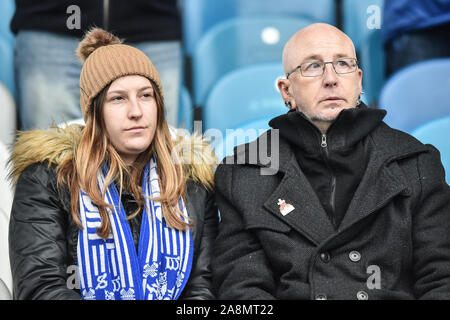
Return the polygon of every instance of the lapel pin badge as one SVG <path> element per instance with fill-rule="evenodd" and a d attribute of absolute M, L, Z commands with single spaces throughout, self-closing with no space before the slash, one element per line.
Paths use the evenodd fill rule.
<path fill-rule="evenodd" d="M 285 202 L 285 200 L 279 199 L 278 198 L 278 203 L 277 203 L 280 207 L 280 213 L 284 216 L 291 212 L 296 208 L 290 204 Z"/>

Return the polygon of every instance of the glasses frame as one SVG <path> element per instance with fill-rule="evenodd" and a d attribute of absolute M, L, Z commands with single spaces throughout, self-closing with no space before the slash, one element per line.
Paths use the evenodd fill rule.
<path fill-rule="evenodd" d="M 336 74 L 347 74 L 355 72 L 358 68 L 358 61 L 356 58 L 344 57 L 342 58 L 338 58 L 332 61 L 324 62 L 316 60 L 315 61 L 305 62 L 299 65 L 292 70 L 290 72 L 286 73 L 286 79 L 289 79 L 289 76 L 293 73 L 299 69 L 300 69 L 300 72 L 303 77 L 319 77 L 323 76 L 325 70 L 326 64 L 331 64 Z M 319 62 L 323 63 L 322 71 L 323 72 L 319 75 L 312 76 L 304 75 L 302 71 L 301 66 L 306 64 L 307 63 L 311 63 L 314 62 Z M 355 70 L 348 72 L 337 72 L 334 63 L 343 59 L 349 59 L 354 60 L 356 66 Z"/>

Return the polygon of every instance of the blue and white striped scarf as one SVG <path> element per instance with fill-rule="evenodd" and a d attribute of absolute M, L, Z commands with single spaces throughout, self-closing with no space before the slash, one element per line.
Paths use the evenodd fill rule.
<path fill-rule="evenodd" d="M 148 197 L 156 198 L 160 196 L 160 189 L 156 162 L 153 157 L 145 168 L 142 187 L 146 204 L 143 210 L 139 242 L 137 253 L 129 224 L 123 206 L 120 202 L 119 195 L 114 183 L 110 184 L 106 192 L 105 201 L 113 206 L 113 210 L 108 210 L 112 230 L 106 241 L 97 235 L 97 230 L 101 222 L 99 210 L 92 202 L 87 194 L 80 190 L 80 215 L 83 228 L 79 231 L 77 256 L 81 292 L 84 299 L 101 300 L 174 300 L 179 297 L 188 280 L 192 264 L 193 254 L 193 242 L 190 230 L 180 231 L 168 227 L 162 215 L 161 204 L 157 201 L 152 201 Z M 98 178 L 99 189 L 103 189 L 107 172 L 99 171 Z M 187 217 L 184 201 L 181 197 L 178 204 L 183 215 Z"/>

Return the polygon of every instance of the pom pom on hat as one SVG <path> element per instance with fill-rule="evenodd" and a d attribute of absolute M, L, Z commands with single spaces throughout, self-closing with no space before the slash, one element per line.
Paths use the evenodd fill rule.
<path fill-rule="evenodd" d="M 80 43 L 76 52 L 77 56 L 83 61 L 83 65 L 80 77 L 80 105 L 84 119 L 86 122 L 88 112 L 92 107 L 92 101 L 105 87 L 115 80 L 121 77 L 131 75 L 141 75 L 153 81 L 162 98 L 163 98 L 162 86 L 159 75 L 149 58 L 140 50 L 131 46 L 123 44 L 119 38 L 102 29 L 94 28 L 88 32 Z"/>
<path fill-rule="evenodd" d="M 123 42 L 119 38 L 112 34 L 102 29 L 98 28 L 94 28 L 87 32 L 82 41 L 80 42 L 76 51 L 76 54 L 80 59 L 83 62 L 88 58 L 90 54 L 100 47 L 115 44 L 120 44 Z"/>

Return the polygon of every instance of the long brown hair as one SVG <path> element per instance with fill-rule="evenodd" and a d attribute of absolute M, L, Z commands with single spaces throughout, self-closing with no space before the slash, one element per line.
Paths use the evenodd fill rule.
<path fill-rule="evenodd" d="M 157 161 L 161 193 L 157 200 L 161 202 L 164 218 L 169 227 L 184 231 L 188 223 L 182 219 L 182 213 L 178 208 L 178 200 L 183 196 L 185 189 L 185 181 L 181 161 L 173 161 L 172 157 L 178 155 L 172 154 L 173 144 L 164 113 L 163 99 L 155 83 L 150 80 L 154 89 L 157 108 L 157 125 L 154 137 L 148 149 L 139 155 L 132 166 L 127 166 L 123 161 L 111 143 L 106 133 L 105 124 L 102 115 L 102 108 L 109 85 L 104 88 L 93 101 L 92 108 L 87 112 L 86 121 L 79 144 L 73 159 L 67 159 L 60 167 L 58 173 L 58 183 L 67 185 L 71 195 L 71 214 L 77 225 L 82 228 L 79 216 L 79 195 L 80 188 L 88 195 L 93 203 L 97 205 L 101 216 L 101 224 L 97 231 L 98 235 L 103 238 L 107 238 L 111 230 L 107 209 L 112 207 L 104 201 L 106 189 L 100 191 L 97 182 L 97 174 L 105 162 L 109 165 L 109 171 L 105 179 L 105 189 L 113 181 L 119 184 L 120 194 L 121 194 L 123 186 L 133 194 L 138 204 L 138 208 L 129 218 L 136 216 L 142 209 L 144 205 L 144 197 L 141 186 L 142 175 L 145 166 L 154 154 Z"/>

